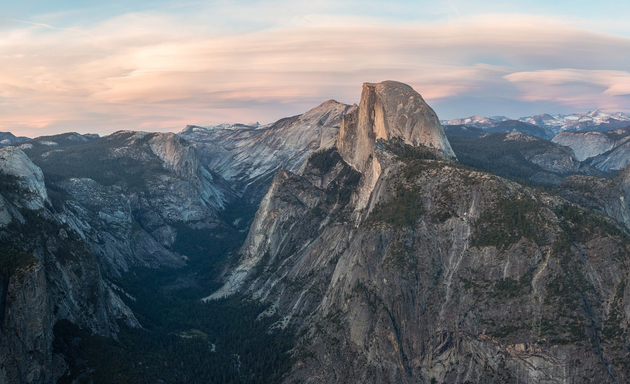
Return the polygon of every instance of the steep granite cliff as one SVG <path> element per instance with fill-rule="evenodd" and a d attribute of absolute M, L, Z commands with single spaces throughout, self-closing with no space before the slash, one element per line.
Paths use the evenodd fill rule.
<path fill-rule="evenodd" d="M 628 339 L 630 291 L 628 284 L 628 232 L 611 218 L 572 204 L 559 197 L 454 163 L 439 123 L 432 126 L 435 131 L 416 136 L 409 117 L 383 106 L 405 106 L 410 88 L 390 81 L 377 85 L 365 84 L 359 109 L 344 117 L 337 147 L 313 154 L 299 173 L 279 172 L 258 211 L 240 255 L 240 261 L 224 286 L 207 298 L 211 300 L 242 292 L 270 305 L 269 313 L 280 314 L 279 328 L 298 327 L 295 363 L 285 382 L 327 383 L 332 382 L 531 382 L 535 383 L 596 381 L 619 383 L 629 381 Z M 396 91 L 378 92 L 379 87 L 391 87 Z"/>
<path fill-rule="evenodd" d="M 375 142 L 379 139 L 388 140 L 395 138 L 401 139 L 404 143 L 416 146 L 422 145 L 446 157 L 454 158 L 456 154 L 452 150 L 435 112 L 427 105 L 419 94 L 406 84 L 392 81 L 387 81 L 375 84 L 364 83 L 360 103 L 358 108 L 344 116 L 337 141 L 337 148 L 346 162 L 361 172 L 367 169 L 368 160 L 373 154 Z"/>
<path fill-rule="evenodd" d="M 47 182 L 58 217 L 79 233 L 98 257 L 105 272 L 113 276 L 118 276 L 133 266 L 146 266 L 154 268 L 161 266 L 177 267 L 185 264 L 185 255 L 178 254 L 177 243 L 186 242 L 181 233 L 194 236 L 201 235 L 201 231 L 209 230 L 219 237 L 232 230 L 217 214 L 232 197 L 233 193 L 221 178 L 213 176 L 200 162 L 196 149 L 185 140 L 173 133 L 152 133 L 121 131 L 104 138 L 74 142 L 70 145 L 47 146 L 37 139 L 23 145 L 31 145 L 24 150 L 47 174 Z M 60 138 L 49 137 L 47 142 L 64 143 Z"/>
<path fill-rule="evenodd" d="M 616 219 L 620 223 L 624 224 L 630 232 L 630 166 L 626 166 L 612 178 L 606 178 L 590 176 L 574 175 L 563 180 L 554 190 L 557 194 L 570 201 L 585 207 L 598 211 Z"/>
<path fill-rule="evenodd" d="M 43 173 L 19 148 L 7 147 L 0 150 L 0 199 L 1 203 L 0 224 L 0 383 L 53 383 L 64 373 L 66 365 L 63 358 L 53 353 L 53 327 L 56 322 L 65 319 L 94 333 L 106 336 L 115 335 L 118 330 L 118 319 L 133 327 L 139 326 L 135 317 L 114 291 L 112 286 L 101 274 L 98 261 L 78 232 L 56 215 L 48 197 Z"/>
<path fill-rule="evenodd" d="M 554 137 L 553 142 L 570 147 L 576 154 L 578 160 L 583 161 L 604 172 L 614 172 L 620 170 L 630 163 L 630 127 L 626 127 L 603 132 L 564 132 Z"/>
<path fill-rule="evenodd" d="M 178 134 L 192 143 L 199 151 L 201 160 L 208 168 L 218 173 L 226 180 L 232 184 L 238 193 L 247 195 L 246 199 L 257 204 L 268 189 L 274 174 L 281 168 L 296 172 L 310 154 L 319 149 L 327 148 L 334 145 L 334 139 L 338 132 L 342 116 L 353 107 L 330 100 L 303 114 L 283 119 L 267 126 L 228 125 L 211 127 L 188 126 Z"/>

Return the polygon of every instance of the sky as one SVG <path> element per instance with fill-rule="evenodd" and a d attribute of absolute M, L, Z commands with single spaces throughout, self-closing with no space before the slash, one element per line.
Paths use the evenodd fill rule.
<path fill-rule="evenodd" d="M 630 12 L 629 1 L 531 0 L 527 1 L 441 0 L 428 1 L 320 0 L 250 0 L 238 1 L 108 0 L 26 0 L 0 3 L 0 131 L 33 137 L 68 132 L 108 134 L 121 129 L 178 132 L 188 124 L 209 125 L 232 122 L 265 124 L 306 111 L 329 99 L 351 104 L 359 101 L 362 83 L 395 80 L 409 84 L 425 98 L 442 120 L 477 115 L 486 116 L 503 115 L 513 118 L 543 113 L 564 114 L 594 110 L 630 112 L 630 23 L 624 20 Z"/>

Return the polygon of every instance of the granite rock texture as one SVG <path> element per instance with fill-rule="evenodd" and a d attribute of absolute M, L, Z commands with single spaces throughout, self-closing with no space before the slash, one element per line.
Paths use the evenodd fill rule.
<path fill-rule="evenodd" d="M 282 316 L 276 327 L 297 329 L 296 362 L 285 382 L 319 383 L 367 381 L 377 383 L 482 382 L 529 382 L 533 383 L 598 382 L 622 383 L 630 380 L 629 340 L 630 308 L 628 233 L 621 223 L 597 211 L 573 204 L 561 197 L 456 164 L 442 149 L 412 141 L 404 128 L 382 130 L 385 124 L 359 124 L 377 117 L 365 112 L 345 116 L 337 147 L 313 154 L 298 173 L 280 171 L 260 206 L 237 265 L 222 287 L 207 300 L 242 292 L 270 305 L 269 312 Z M 362 105 L 376 105 L 372 85 L 366 85 L 358 112 Z M 388 93 L 387 105 L 403 105 L 409 98 L 396 99 L 405 93 Z M 378 118 L 387 123 L 397 120 L 387 115 Z M 355 128 L 344 133 L 346 123 Z"/>
<path fill-rule="evenodd" d="M 239 195 L 244 196 L 245 200 L 258 204 L 268 189 L 275 174 L 280 168 L 294 172 L 298 171 L 310 154 L 318 150 L 333 147 L 343 115 L 354 107 L 330 100 L 301 115 L 286 118 L 265 126 L 236 124 L 206 127 L 194 126 L 187 126 L 179 135 L 192 143 L 198 151 L 202 163 L 225 179 Z"/>
<path fill-rule="evenodd" d="M 101 271 L 98 259 L 84 239 L 56 213 L 46 192 L 45 182 L 41 169 L 31 162 L 20 149 L 9 147 L 0 149 L 0 191 L 2 203 L 2 226 L 0 230 L 0 247 L 2 270 L 0 281 L 0 383 L 53 383 L 65 370 L 65 363 L 62 357 L 55 355 L 53 349 L 53 326 L 57 321 L 66 319 L 94 333 L 106 336 L 114 336 L 118 331 L 118 319 L 133 327 L 140 326 L 130 309 L 125 305 Z"/>

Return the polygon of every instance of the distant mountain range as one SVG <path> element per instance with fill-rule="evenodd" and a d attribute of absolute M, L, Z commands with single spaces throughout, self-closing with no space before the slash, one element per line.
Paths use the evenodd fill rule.
<path fill-rule="evenodd" d="M 556 115 L 544 114 L 513 119 L 503 116 L 493 116 L 489 117 L 473 116 L 448 120 L 442 120 L 441 123 L 446 126 L 455 125 L 466 125 L 488 130 L 507 124 L 516 125 L 516 121 L 539 127 L 547 131 L 547 136 L 551 135 L 552 137 L 561 132 L 568 131 L 605 131 L 617 128 L 625 127 L 630 125 L 630 115 L 622 112 L 606 113 L 599 110 L 595 110 L 584 114 L 577 113 L 568 115 Z M 534 135 L 545 138 L 542 134 L 534 134 Z M 527 133 L 519 129 L 514 129 L 516 131 Z"/>

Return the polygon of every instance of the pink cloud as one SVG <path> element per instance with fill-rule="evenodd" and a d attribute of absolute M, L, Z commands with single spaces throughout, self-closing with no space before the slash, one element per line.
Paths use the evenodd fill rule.
<path fill-rule="evenodd" d="M 630 67 L 630 39 L 586 31 L 566 25 L 556 20 L 504 15 L 465 18 L 428 24 L 393 25 L 368 19 L 307 15 L 311 23 L 293 22 L 276 27 L 229 34 L 206 29 L 173 16 L 149 13 L 126 15 L 108 20 L 88 29 L 55 29 L 18 25 L 0 35 L 0 129 L 33 136 L 56 131 L 74 130 L 107 133 L 117 129 L 180 130 L 187 123 L 209 124 L 227 121 L 270 121 L 303 111 L 331 97 L 349 103 L 358 101 L 361 82 L 391 79 L 406 82 L 415 87 L 428 101 L 445 103 L 462 95 L 498 96 L 528 101 L 544 100 L 544 92 L 538 92 L 533 84 L 557 88 L 552 99 L 570 105 L 598 102 L 604 96 L 611 100 L 628 93 L 628 73 L 618 69 Z M 577 80 L 604 89 L 598 94 L 592 92 L 576 101 L 562 87 Z M 577 62 L 581 62 L 582 69 L 556 70 Z M 540 71 L 525 70 L 539 67 Z"/>
<path fill-rule="evenodd" d="M 523 92 L 523 99 L 531 101 L 545 100 L 552 101 L 557 101 L 580 108 L 592 108 L 596 102 L 597 107 L 611 110 L 628 109 L 627 99 L 617 97 L 630 95 L 630 72 L 614 70 L 589 70 L 564 68 L 545 70 L 518 72 L 503 76 L 508 80 L 517 84 Z M 571 90 L 580 89 L 580 92 L 571 92 Z"/>

